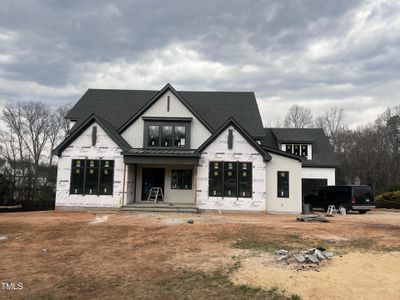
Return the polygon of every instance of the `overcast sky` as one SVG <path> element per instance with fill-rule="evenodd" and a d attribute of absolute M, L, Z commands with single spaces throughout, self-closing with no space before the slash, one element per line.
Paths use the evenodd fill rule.
<path fill-rule="evenodd" d="M 88 88 L 149 89 L 160 89 L 169 81 L 177 90 L 255 91 L 263 120 L 267 122 L 283 118 L 290 106 L 296 104 L 307 106 L 316 116 L 333 106 L 343 107 L 352 127 L 371 121 L 387 107 L 400 104 L 400 0 L 378 0 L 368 1 L 342 0 L 328 1 L 324 0 L 228 1 L 183 1 L 61 1 L 0 1 L 0 103 L 33 100 L 37 100 L 57 105 L 76 102 Z"/>

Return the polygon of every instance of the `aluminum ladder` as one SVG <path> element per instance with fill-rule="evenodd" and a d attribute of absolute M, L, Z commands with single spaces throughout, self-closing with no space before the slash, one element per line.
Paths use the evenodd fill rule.
<path fill-rule="evenodd" d="M 147 201 L 154 201 L 154 203 L 155 205 L 157 201 L 160 197 L 162 201 L 164 198 L 163 192 L 161 187 L 151 187 L 148 197 Z"/>

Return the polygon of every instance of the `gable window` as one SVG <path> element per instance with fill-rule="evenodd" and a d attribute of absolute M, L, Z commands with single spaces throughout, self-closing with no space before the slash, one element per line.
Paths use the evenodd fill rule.
<path fill-rule="evenodd" d="M 172 148 L 189 148 L 189 141 L 190 123 L 188 122 L 158 121 L 145 121 L 144 145 L 147 147 Z"/>
<path fill-rule="evenodd" d="M 177 147 L 185 147 L 186 143 L 186 127 L 184 126 L 175 126 L 174 142 L 174 146 Z"/>
<path fill-rule="evenodd" d="M 210 162 L 209 169 L 209 196 L 219 197 L 217 196 L 230 197 L 252 197 L 252 163 L 246 162 Z"/>
<path fill-rule="evenodd" d="M 161 146 L 166 147 L 170 147 L 172 146 L 173 134 L 173 126 L 161 126 Z"/>
<path fill-rule="evenodd" d="M 280 198 L 288 198 L 289 196 L 289 172 L 285 171 L 278 171 L 277 173 L 278 179 L 277 177 L 278 185 L 278 195 L 276 195 Z"/>
<path fill-rule="evenodd" d="M 149 147 L 154 146 L 159 146 L 160 144 L 160 126 L 155 126 L 155 125 L 153 126 L 148 126 L 148 145 Z"/>
<path fill-rule="evenodd" d="M 72 160 L 71 171 L 70 190 L 70 194 L 77 194 L 108 195 L 112 195 L 113 191 L 114 167 L 114 160 L 94 160 L 88 159 L 86 160 Z"/>
<path fill-rule="evenodd" d="M 192 188 L 192 180 L 193 174 L 192 170 L 186 169 L 188 170 L 180 169 L 174 169 L 172 170 L 171 183 L 171 189 L 182 189 L 191 190 Z"/>

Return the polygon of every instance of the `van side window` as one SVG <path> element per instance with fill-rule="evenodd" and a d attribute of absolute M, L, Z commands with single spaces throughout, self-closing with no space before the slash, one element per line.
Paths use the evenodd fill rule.
<path fill-rule="evenodd" d="M 276 195 L 280 198 L 288 198 L 289 196 L 289 172 L 287 171 L 278 171 L 277 174 L 278 178 L 277 179 L 278 187 L 277 192 L 278 190 L 278 195 Z"/>

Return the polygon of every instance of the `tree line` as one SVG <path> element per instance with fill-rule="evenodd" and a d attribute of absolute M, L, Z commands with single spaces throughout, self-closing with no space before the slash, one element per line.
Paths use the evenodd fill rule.
<path fill-rule="evenodd" d="M 69 124 L 64 118 L 69 109 L 69 105 L 57 108 L 53 108 L 43 103 L 35 102 L 24 102 L 26 103 L 7 104 L 1 109 L 0 116 L 0 122 L 3 126 L 0 130 L 0 200 L 3 202 L 13 202 L 24 203 L 33 201 L 54 199 L 56 184 L 56 168 L 51 150 L 63 139 L 68 131 Z"/>
<path fill-rule="evenodd" d="M 388 191 L 400 190 L 400 105 L 388 108 L 372 122 L 354 129 L 350 129 L 345 117 L 344 108 L 334 107 L 325 112 L 325 113 L 314 118 L 310 110 L 304 106 L 294 105 L 289 110 L 283 121 L 275 122 L 274 126 L 278 127 L 301 128 L 322 128 L 329 139 L 334 148 L 337 163 L 336 174 L 336 184 L 366 184 L 370 186 L 378 193 L 382 193 Z"/>
<path fill-rule="evenodd" d="M 54 198 L 56 187 L 56 174 L 57 170 L 54 157 L 51 152 L 65 137 L 69 129 L 69 124 L 65 117 L 70 108 L 69 105 L 57 108 L 53 108 L 43 103 L 35 102 L 24 102 L 26 103 L 7 104 L 0 110 L 0 123 L 2 127 L 0 131 L 0 203 L 12 199 L 20 202 Z M 369 184 L 377 193 L 400 189 L 400 106 L 389 108 L 373 122 L 355 129 L 349 129 L 343 108 L 333 107 L 321 115 L 314 118 L 309 108 L 294 104 L 289 110 L 283 121 L 270 124 L 274 127 L 305 128 L 323 128 L 333 146 L 337 160 L 336 179 L 337 184 Z"/>

